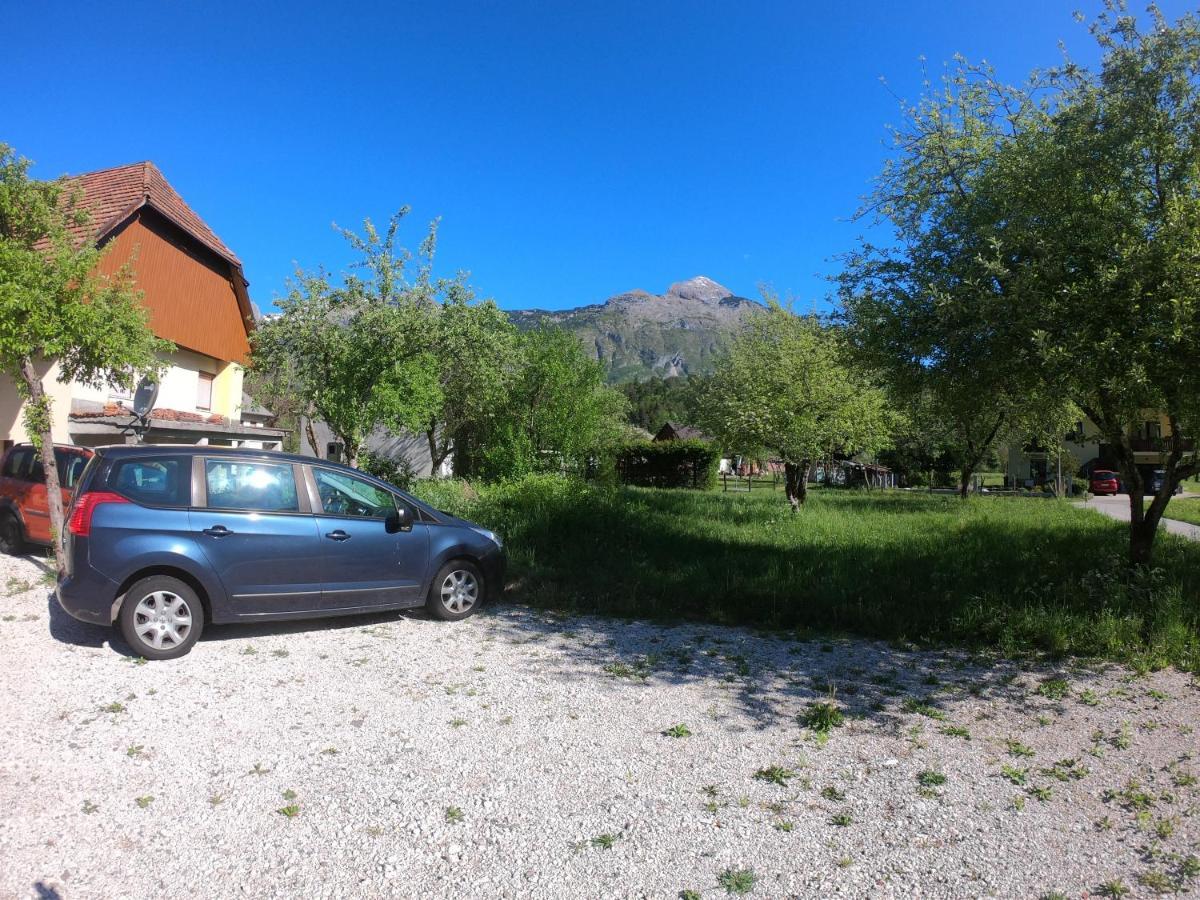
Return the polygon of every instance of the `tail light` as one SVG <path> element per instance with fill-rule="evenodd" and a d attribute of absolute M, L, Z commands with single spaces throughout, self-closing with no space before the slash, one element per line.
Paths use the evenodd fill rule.
<path fill-rule="evenodd" d="M 123 496 L 112 492 L 88 492 L 76 498 L 68 524 L 68 529 L 71 534 L 78 537 L 86 537 L 90 535 L 93 514 L 96 508 L 102 504 L 111 503 L 127 504 L 131 502 Z"/>

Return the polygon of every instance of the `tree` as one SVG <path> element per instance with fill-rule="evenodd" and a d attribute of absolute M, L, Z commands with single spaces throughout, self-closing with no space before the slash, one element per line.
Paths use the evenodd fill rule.
<path fill-rule="evenodd" d="M 38 364 L 57 361 L 59 381 L 130 388 L 140 375 L 156 373 L 163 367 L 157 354 L 171 349 L 171 345 L 154 337 L 147 324 L 147 313 L 133 284 L 133 270 L 128 264 L 109 278 L 95 272 L 104 251 L 87 240 L 76 242 L 71 227 L 88 224 L 89 218 L 63 178 L 52 182 L 35 181 L 28 176 L 29 161 L 16 156 L 10 147 L 0 143 L 0 371 L 11 379 L 24 402 L 23 421 L 32 442 L 38 447 L 44 467 L 56 563 L 61 575 L 65 564 L 62 539 L 64 519 L 51 430 L 51 400 L 44 391 Z"/>
<path fill-rule="evenodd" d="M 576 336 L 561 329 L 540 326 L 520 335 L 516 373 L 509 386 L 509 397 L 481 449 L 483 474 L 493 477 L 508 476 L 540 471 L 567 471 L 584 472 L 594 459 L 613 450 L 625 434 L 626 398 L 606 384 L 603 364 L 587 355 Z"/>
<path fill-rule="evenodd" d="M 674 376 L 668 378 L 652 377 L 642 380 L 622 383 L 618 388 L 629 401 L 629 422 L 654 434 L 667 420 L 689 424 L 693 409 L 693 384 L 689 378 Z"/>
<path fill-rule="evenodd" d="M 491 301 L 477 304 L 462 272 L 450 280 L 432 277 L 438 221 L 432 223 L 415 256 L 418 262 L 414 276 L 408 272 L 415 255 L 398 243 L 398 230 L 409 209 L 403 206 L 382 235 L 368 218 L 361 233 L 337 229 L 360 256 L 338 286 L 323 270 L 296 273 L 286 298 L 278 302 L 281 314 L 262 323 L 254 336 L 251 377 L 262 401 L 305 419 L 314 451 L 319 452 L 310 426 L 313 419 L 324 421 L 343 446 L 348 463 L 355 466 L 371 432 L 378 427 L 426 436 L 435 472 L 465 436 L 487 427 L 504 394 L 516 331 Z"/>
<path fill-rule="evenodd" d="M 1009 149 L 1006 179 L 1025 215 L 1014 219 L 1014 229 L 1024 233 L 1023 251 L 1009 266 L 1015 277 L 1041 291 L 1035 308 L 1015 311 L 1040 358 L 1044 380 L 1063 387 L 1100 430 L 1128 488 L 1130 507 L 1130 557 L 1135 566 L 1151 563 L 1156 530 L 1177 484 L 1198 471 L 1196 454 L 1186 439 L 1200 434 L 1200 83 L 1200 19 L 1190 12 L 1173 25 L 1151 6 L 1151 27 L 1146 31 L 1114 1 L 1090 27 L 1104 53 L 1098 73 L 1068 63 L 1058 72 L 1063 93 L 1060 108 L 1046 127 L 1029 131 Z M 1137 462 L 1134 428 L 1147 418 L 1164 416 L 1170 433 L 1155 442 L 1165 477 L 1146 508 L 1147 485 Z"/>
<path fill-rule="evenodd" d="M 973 474 L 1001 442 L 1065 428 L 1073 412 L 1060 391 L 1050 388 L 1039 369 L 1036 351 L 1012 309 L 1037 302 L 1040 294 L 1008 271 L 1011 242 L 1007 233 L 1013 207 L 1009 180 L 995 174 L 1004 171 L 1004 155 L 1015 137 L 1040 128 L 1049 120 L 1048 107 L 1038 99 L 1048 80 L 1036 74 L 1024 88 L 1012 88 L 998 82 L 991 69 L 959 61 L 937 91 L 926 82 L 926 94 L 916 106 L 903 108 L 904 124 L 892 131 L 897 154 L 887 163 L 860 215 L 889 226 L 895 241 L 886 247 L 867 243 L 846 258 L 838 283 L 843 317 L 851 343 L 866 364 L 885 374 L 893 394 L 925 421 L 936 420 L 958 469 L 960 496 L 966 497 Z"/>
<path fill-rule="evenodd" d="M 813 461 L 876 451 L 886 440 L 891 420 L 882 391 L 850 359 L 842 333 L 810 316 L 796 316 L 770 297 L 768 315 L 756 317 L 747 332 L 736 338 L 727 355 L 719 359 L 701 401 L 704 407 L 701 424 L 720 438 L 726 449 L 753 453 L 762 449 L 784 461 L 786 495 L 794 510 L 806 502 L 808 477 Z"/>

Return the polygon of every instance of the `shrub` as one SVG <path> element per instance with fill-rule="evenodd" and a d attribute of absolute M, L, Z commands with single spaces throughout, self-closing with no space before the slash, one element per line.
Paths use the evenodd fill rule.
<path fill-rule="evenodd" d="M 699 440 L 678 440 L 674 441 L 644 441 L 628 445 L 619 452 L 616 465 L 623 483 L 650 487 L 707 489 L 715 486 L 721 452 L 713 445 Z"/>
<path fill-rule="evenodd" d="M 385 455 L 377 454 L 367 451 L 360 456 L 358 468 L 367 473 L 388 482 L 393 485 L 404 490 L 409 490 L 416 478 L 416 473 L 411 463 L 405 457 L 391 458 Z"/>

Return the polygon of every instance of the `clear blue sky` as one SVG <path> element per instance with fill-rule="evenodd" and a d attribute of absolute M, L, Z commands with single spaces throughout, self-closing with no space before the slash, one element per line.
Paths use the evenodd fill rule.
<path fill-rule="evenodd" d="M 29 3 L 5 16 L 6 86 L 0 99 L 0 138 L 37 163 L 34 173 L 45 178 L 151 158 L 190 204 L 244 260 L 254 300 L 266 309 L 296 263 L 341 270 L 349 255 L 329 223 L 356 225 L 366 215 L 382 221 L 402 203 L 414 207 L 406 242 L 415 248 L 430 217 L 442 216 L 439 270 L 469 269 L 478 292 L 506 308 L 574 306 L 638 286 L 658 293 L 673 281 L 704 273 L 741 294 L 755 297 L 760 281 L 809 303 L 825 297 L 831 256 L 851 248 L 862 227 L 847 221 L 887 152 L 885 125 L 897 119 L 897 101 L 879 81 L 910 100 L 919 92 L 921 55 L 934 73 L 956 52 L 991 60 L 1008 79 L 1057 61 L 1060 37 L 1082 62 L 1096 59 L 1093 42 L 1070 12 L 1099 6 L 1082 0 L 1029 2 L 716 3 L 706 2 L 312 4 L 300 3 Z M 1165 2 L 1167 15 L 1181 14 L 1184 3 Z"/>

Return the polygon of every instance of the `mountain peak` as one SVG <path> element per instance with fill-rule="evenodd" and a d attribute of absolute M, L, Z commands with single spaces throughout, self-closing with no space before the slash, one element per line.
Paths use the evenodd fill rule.
<path fill-rule="evenodd" d="M 690 279 L 672 284 L 665 293 L 687 299 L 698 300 L 705 302 L 716 302 L 732 295 L 730 290 L 706 276 L 698 275 Z"/>

